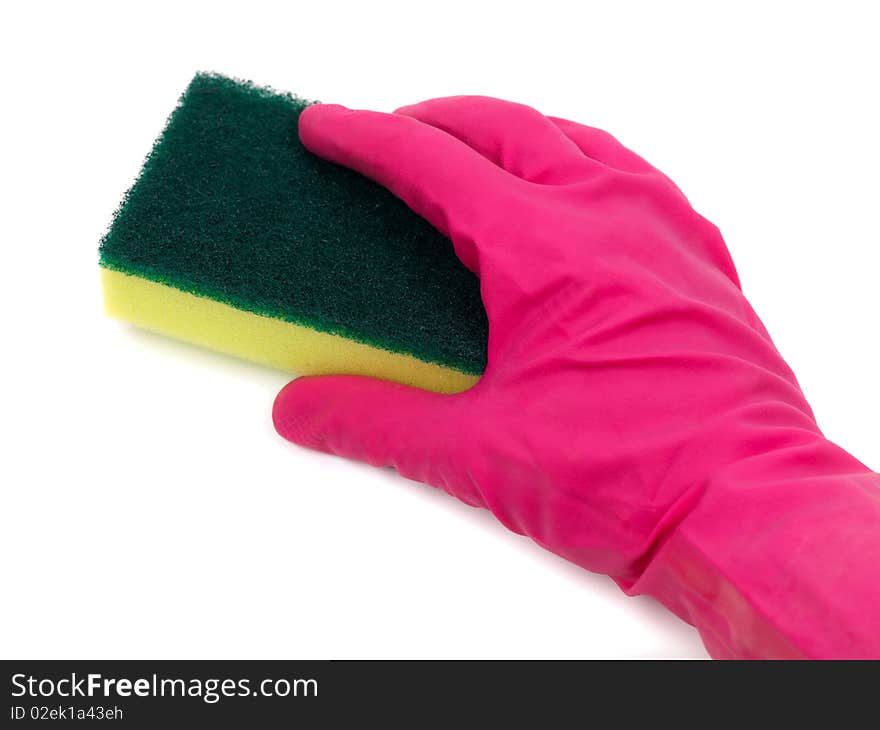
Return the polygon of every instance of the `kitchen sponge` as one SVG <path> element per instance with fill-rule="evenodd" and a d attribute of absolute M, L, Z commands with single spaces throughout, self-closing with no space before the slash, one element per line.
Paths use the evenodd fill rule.
<path fill-rule="evenodd" d="M 463 391 L 477 380 L 486 363 L 487 323 L 476 277 L 459 262 L 449 241 L 385 189 L 354 172 L 319 159 L 302 147 L 297 134 L 298 115 L 310 102 L 214 74 L 199 74 L 192 80 L 100 245 L 100 261 L 107 312 L 143 327 L 284 370 L 304 374 L 348 373 L 380 377 L 443 392 Z"/>

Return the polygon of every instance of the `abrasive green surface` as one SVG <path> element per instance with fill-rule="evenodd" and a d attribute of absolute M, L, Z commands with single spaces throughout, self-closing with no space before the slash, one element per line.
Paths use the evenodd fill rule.
<path fill-rule="evenodd" d="M 297 132 L 298 115 L 310 102 L 212 74 L 199 74 L 192 80 L 100 245 L 101 266 L 140 276 L 260 314 L 272 316 L 473 373 L 481 373 L 486 361 L 487 323 L 476 277 L 457 260 L 450 242 L 385 189 L 358 174 L 315 157 L 300 144 Z"/>

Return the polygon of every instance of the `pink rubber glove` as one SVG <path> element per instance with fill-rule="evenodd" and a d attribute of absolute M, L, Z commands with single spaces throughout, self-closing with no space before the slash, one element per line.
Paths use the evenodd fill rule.
<path fill-rule="evenodd" d="M 542 115 L 528 107 L 487 98 L 462 97 L 429 101 L 390 115 L 326 105 L 311 106 L 300 116 L 300 139 L 316 154 L 361 172 L 391 190 L 452 240 L 460 259 L 479 276 L 490 327 L 488 366 L 480 382 L 466 393 L 448 396 L 355 376 L 300 377 L 280 392 L 274 407 L 275 428 L 287 439 L 312 448 L 396 469 L 404 476 L 442 488 L 468 504 L 490 509 L 507 528 L 590 570 L 610 575 L 628 594 L 650 593 L 697 629 L 714 657 L 880 657 L 880 478 L 823 436 L 792 373 L 742 293 L 733 264 L 718 229 L 700 216 L 667 178 L 603 131 Z"/>

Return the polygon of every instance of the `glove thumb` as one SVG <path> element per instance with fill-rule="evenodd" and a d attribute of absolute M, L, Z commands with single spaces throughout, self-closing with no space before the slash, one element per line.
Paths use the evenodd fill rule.
<path fill-rule="evenodd" d="M 302 446 L 366 462 L 376 466 L 392 466 L 405 476 L 441 486 L 445 480 L 436 471 L 447 461 L 443 456 L 450 444 L 456 443 L 452 413 L 457 396 L 443 395 L 392 382 L 359 376 L 336 375 L 299 377 L 280 390 L 273 407 L 273 422 L 280 436 Z"/>

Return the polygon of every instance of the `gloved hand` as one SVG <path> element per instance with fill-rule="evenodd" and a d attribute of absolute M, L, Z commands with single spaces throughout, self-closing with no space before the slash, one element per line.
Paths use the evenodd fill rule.
<path fill-rule="evenodd" d="M 277 431 L 292 442 L 377 465 L 392 465 L 404 476 L 440 487 L 470 505 L 489 508 L 506 527 L 590 570 L 609 574 L 628 594 L 649 593 L 698 628 L 709 651 L 716 657 L 880 657 L 880 492 L 878 475 L 823 437 L 795 378 L 741 291 L 734 266 L 718 229 L 696 213 L 670 180 L 603 131 L 542 115 L 529 107 L 488 98 L 463 97 L 434 100 L 387 114 L 316 104 L 300 117 L 300 138 L 312 152 L 365 174 L 385 186 L 451 239 L 461 260 L 478 275 L 490 326 L 487 370 L 477 385 L 461 395 L 438 395 L 397 384 L 353 376 L 302 377 L 281 391 L 273 409 Z"/>

